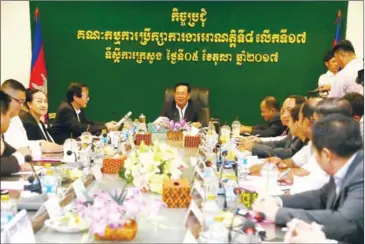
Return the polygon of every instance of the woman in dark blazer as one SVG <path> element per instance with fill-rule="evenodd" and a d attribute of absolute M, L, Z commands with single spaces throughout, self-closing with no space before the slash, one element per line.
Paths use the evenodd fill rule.
<path fill-rule="evenodd" d="M 45 140 L 54 143 L 54 140 L 48 132 L 47 128 L 41 119 L 41 118 L 47 114 L 48 110 L 48 102 L 47 97 L 43 91 L 35 89 L 26 89 L 26 97 L 25 106 L 28 108 L 29 112 L 25 111 L 20 111 L 19 116 L 27 133 L 28 139 L 31 140 Z"/>

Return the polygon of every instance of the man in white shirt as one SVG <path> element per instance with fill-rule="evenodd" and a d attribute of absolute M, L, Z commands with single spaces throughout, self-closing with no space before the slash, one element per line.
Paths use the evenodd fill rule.
<path fill-rule="evenodd" d="M 12 79 L 8 79 L 2 84 L 1 89 L 3 91 L 11 98 L 9 109 L 11 118 L 9 127 L 6 133 L 4 133 L 4 140 L 9 144 L 16 149 L 24 147 L 29 147 L 32 152 L 33 159 L 40 159 L 42 152 L 48 152 L 62 149 L 62 147 L 54 143 L 51 143 L 44 140 L 36 141 L 32 141 L 28 139 L 26 132 L 20 119 L 18 115 L 25 100 L 25 87 L 21 83 L 17 81 Z"/>
<path fill-rule="evenodd" d="M 300 219 L 308 223 L 315 222 L 323 226 L 323 230 L 327 238 L 347 243 L 364 243 L 364 213 L 363 209 L 364 203 L 364 178 L 363 141 L 360 135 L 358 124 L 352 118 L 338 114 L 333 114 L 323 117 L 316 121 L 313 127 L 313 149 L 317 160 L 322 170 L 331 176 L 329 182 L 319 189 L 305 192 L 289 196 L 281 196 L 277 198 L 268 196 L 259 197 L 253 205 L 252 209 L 257 212 L 261 212 L 266 216 L 266 220 L 273 221 L 278 225 L 285 225 L 294 218 Z"/>
<path fill-rule="evenodd" d="M 1 121 L 1 132 L 0 141 L 1 145 L 0 147 L 1 151 L 0 164 L 1 168 L 0 175 L 9 175 L 15 173 L 19 171 L 23 168 L 25 161 L 25 156 L 31 155 L 31 150 L 27 147 L 18 148 L 18 150 L 16 150 L 10 146 L 10 145 L 3 141 L 3 135 L 7 130 L 9 126 L 10 120 L 10 113 L 9 109 L 11 101 L 11 98 L 7 94 L 0 90 L 0 99 Z"/>
<path fill-rule="evenodd" d="M 356 83 L 362 86 L 363 88 L 364 86 L 364 69 L 358 71 L 358 75 L 356 81 Z M 363 139 L 364 137 L 364 133 L 363 131 L 364 129 L 363 116 L 362 116 L 359 122 L 360 126 L 360 130 L 362 137 Z"/>
<path fill-rule="evenodd" d="M 295 166 L 301 167 L 301 170 L 300 170 L 294 174 L 290 174 L 282 180 L 288 183 L 294 182 L 293 186 L 296 187 L 295 192 L 308 190 L 317 189 L 324 185 L 328 180 L 328 175 L 324 173 L 322 169 L 318 167 L 318 163 L 312 150 L 313 146 L 312 141 L 309 141 L 307 147 L 304 152 L 299 152 L 291 158 Z M 317 103 L 313 113 L 312 122 L 314 122 L 325 116 L 332 114 L 340 114 L 344 116 L 351 117 L 352 115 L 352 109 L 351 105 L 347 100 L 339 98 L 328 98 Z M 303 115 L 300 115 L 300 124 L 301 130 L 308 140 L 312 140 L 312 131 L 313 123 L 306 125 Z M 301 176 L 305 179 L 300 179 L 300 183 L 305 181 L 310 183 L 298 186 L 295 186 L 297 182 L 294 179 L 293 175 Z M 303 188 L 298 190 L 298 187 Z M 282 163 L 285 164 L 286 162 Z"/>
<path fill-rule="evenodd" d="M 357 92 L 363 95 L 363 87 L 355 82 L 358 75 L 358 71 L 364 68 L 364 64 L 362 58 L 356 58 L 355 51 L 350 41 L 344 40 L 338 43 L 332 50 L 336 59 L 338 64 L 342 70 L 338 72 L 334 80 L 333 81 L 332 85 L 323 85 L 320 87 L 320 91 L 330 90 L 328 97 L 342 97 L 346 94 L 352 92 Z"/>
<path fill-rule="evenodd" d="M 324 60 L 324 63 L 327 68 L 327 72 L 319 77 L 318 83 L 318 87 L 320 87 L 324 85 L 331 85 L 339 69 L 338 63 L 337 62 L 333 54 L 333 52 L 328 52 L 325 56 L 323 62 Z M 328 92 L 326 91 L 322 92 L 318 92 L 321 97 L 326 97 L 328 96 Z"/>
<path fill-rule="evenodd" d="M 279 167 L 286 168 L 290 168 L 294 167 L 296 168 L 301 167 L 307 162 L 311 155 L 311 147 L 308 142 L 311 135 L 311 127 L 314 121 L 313 116 L 314 111 L 316 106 L 318 102 L 322 100 L 321 98 L 311 98 L 305 102 L 302 106 L 299 115 L 299 119 L 298 124 L 300 124 L 297 133 L 297 137 L 303 141 L 306 145 L 293 156 L 293 157 L 283 160 L 277 157 L 273 157 L 265 159 L 264 162 L 276 163 Z M 253 166 L 250 170 L 254 172 L 261 170 L 261 168 L 257 166 Z M 304 172 L 303 171 L 304 175 L 308 175 L 308 172 Z"/>

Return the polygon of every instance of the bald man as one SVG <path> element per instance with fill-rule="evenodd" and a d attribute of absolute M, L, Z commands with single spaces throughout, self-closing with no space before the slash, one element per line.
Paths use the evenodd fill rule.
<path fill-rule="evenodd" d="M 262 101 L 260 105 L 261 115 L 266 123 L 264 125 L 254 126 L 249 126 L 241 125 L 241 134 L 248 133 L 252 135 L 256 135 L 260 137 L 273 137 L 281 135 L 287 128 L 281 123 L 280 117 L 279 110 L 280 112 L 280 107 L 277 101 L 274 97 L 270 96 L 269 97 L 265 97 Z"/>

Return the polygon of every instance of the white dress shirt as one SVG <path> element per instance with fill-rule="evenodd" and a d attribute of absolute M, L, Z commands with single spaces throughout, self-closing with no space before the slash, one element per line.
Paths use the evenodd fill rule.
<path fill-rule="evenodd" d="M 363 87 L 355 82 L 358 75 L 358 71 L 364 68 L 364 64 L 362 59 L 360 58 L 356 58 L 351 61 L 340 71 L 336 74 L 336 76 L 333 81 L 330 92 L 328 96 L 329 97 L 342 97 L 346 94 L 352 92 L 357 92 L 361 94 L 363 94 Z"/>
<path fill-rule="evenodd" d="M 11 155 L 14 156 L 17 160 L 19 165 L 23 165 L 25 161 L 25 159 L 23 155 L 19 152 L 15 152 Z M 2 136 L 0 136 L 1 146 L 1 155 L 2 155 L 4 150 L 5 144 L 4 144 Z"/>
<path fill-rule="evenodd" d="M 260 138 L 260 141 L 263 142 L 275 142 L 283 140 L 285 137 L 286 139 L 286 135 L 282 136 L 270 137 L 264 137 Z"/>
<path fill-rule="evenodd" d="M 48 132 L 47 130 L 45 131 L 44 131 L 41 123 L 38 123 L 38 125 L 40 129 L 47 141 L 49 140 L 46 138 L 50 138 L 50 142 L 55 143 L 52 137 Z M 45 127 L 47 126 L 45 125 L 44 125 Z"/>
<path fill-rule="evenodd" d="M 332 83 L 334 79 L 336 76 L 337 75 L 328 70 L 325 74 L 322 74 L 319 78 L 318 82 L 318 86 L 327 85 L 332 85 Z"/>
<path fill-rule="evenodd" d="M 323 74 L 319 77 L 318 84 L 319 87 L 323 85 L 332 85 L 333 81 L 336 76 L 337 75 L 328 70 L 325 74 Z M 320 96 L 324 96 L 328 95 L 328 94 L 327 90 L 326 92 L 319 92 Z"/>
<path fill-rule="evenodd" d="M 310 158 L 313 154 L 311 147 L 312 147 L 312 143 L 310 140 L 307 145 L 303 146 L 301 150 L 300 150 L 292 156 L 292 159 L 295 165 L 299 166 L 297 167 L 301 167 L 304 165 L 308 162 Z"/>
<path fill-rule="evenodd" d="M 188 104 L 188 102 L 182 110 L 177 104 L 176 107 L 177 108 L 179 112 L 179 116 L 180 120 L 183 119 L 184 119 L 186 108 L 187 110 Z"/>
<path fill-rule="evenodd" d="M 341 188 L 342 184 L 343 181 L 350 166 L 352 164 L 357 153 L 356 153 L 341 167 L 333 177 L 336 185 L 336 193 L 338 194 Z"/>
<path fill-rule="evenodd" d="M 11 118 L 10 123 L 8 130 L 4 134 L 4 138 L 7 143 L 16 149 L 23 147 L 29 147 L 32 152 L 32 155 L 33 159 L 39 159 L 41 156 L 40 140 L 34 141 L 32 141 L 28 140 L 27 134 L 22 122 L 18 116 Z"/>
<path fill-rule="evenodd" d="M 310 156 L 308 160 L 301 168 L 306 170 L 310 172 L 310 174 L 306 176 L 294 176 L 293 184 L 292 185 L 290 189 L 290 193 L 292 194 L 296 194 L 312 190 L 316 190 L 320 188 L 324 185 L 329 182 L 329 175 L 325 172 L 322 169 L 318 163 L 316 159 L 314 154 Z"/>
<path fill-rule="evenodd" d="M 81 111 L 80 109 L 76 110 L 74 107 L 77 117 L 77 118 L 80 123 L 79 113 L 80 115 Z"/>

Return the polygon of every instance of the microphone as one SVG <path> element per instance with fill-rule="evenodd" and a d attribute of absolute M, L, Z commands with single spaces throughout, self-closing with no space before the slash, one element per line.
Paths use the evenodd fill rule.
<path fill-rule="evenodd" d="M 260 212 L 256 212 L 254 216 L 253 215 L 254 219 L 258 222 L 261 222 L 265 220 L 266 219 L 266 215 L 264 213 Z"/>
<path fill-rule="evenodd" d="M 254 223 L 250 220 L 246 220 L 243 225 L 242 227 L 242 231 L 245 233 L 249 240 L 248 244 L 249 243 L 254 243 L 253 241 L 253 237 L 256 233 L 256 228 Z"/>
<path fill-rule="evenodd" d="M 72 156 L 70 155 L 74 154 L 75 160 L 76 163 L 77 161 L 77 157 L 76 153 L 70 150 L 67 150 L 66 154 L 69 156 Z"/>
<path fill-rule="evenodd" d="M 130 111 L 116 124 L 119 126 L 121 126 L 125 121 L 127 119 L 132 115 L 132 112 Z"/>
<path fill-rule="evenodd" d="M 24 185 L 24 190 L 27 190 L 32 192 L 36 192 L 40 194 L 42 194 L 42 189 L 40 180 L 38 175 L 35 170 L 32 161 L 32 157 L 29 155 L 24 156 L 25 162 L 29 163 L 34 174 L 34 176 L 29 176 L 28 179 L 28 183 L 29 181 L 30 185 Z M 33 184 L 33 183 L 36 177 L 37 181 L 37 184 Z"/>

